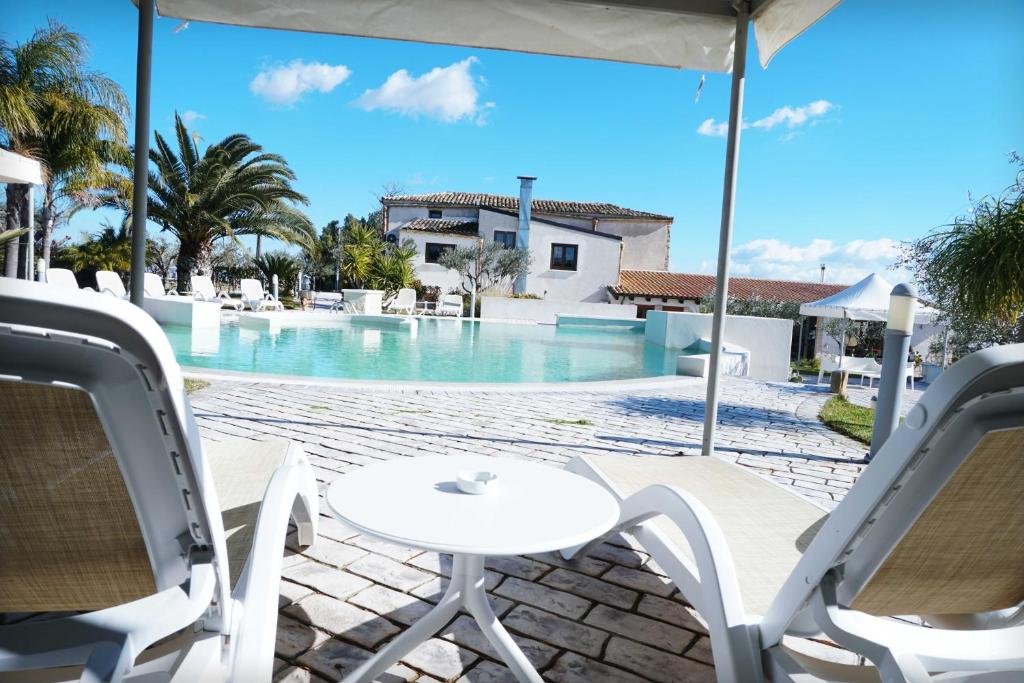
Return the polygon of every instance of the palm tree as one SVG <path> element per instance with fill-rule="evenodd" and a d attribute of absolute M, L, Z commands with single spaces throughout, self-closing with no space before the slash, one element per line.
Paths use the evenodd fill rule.
<path fill-rule="evenodd" d="M 308 203 L 307 198 L 292 187 L 295 174 L 281 156 L 265 152 L 246 135 L 235 133 L 199 152 L 196 136 L 191 135 L 179 116 L 175 114 L 176 151 L 158 131 L 155 131 L 155 148 L 150 151 L 150 160 L 155 167 L 149 174 L 149 219 L 179 239 L 177 288 L 179 292 L 189 291 L 192 271 L 210 272 L 212 251 L 215 240 L 227 237 L 234 239 L 242 235 L 266 236 L 305 246 L 315 237 L 315 230 L 309 218 L 294 205 Z M 118 193 L 115 200 L 122 208 L 129 209 L 130 196 Z"/>
<path fill-rule="evenodd" d="M 37 30 L 29 41 L 15 46 L 0 39 L 0 146 L 40 160 L 43 166 L 45 186 L 43 209 L 43 257 L 49 262 L 52 233 L 58 216 L 64 217 L 77 208 L 90 191 L 108 185 L 114 178 L 106 166 L 123 152 L 126 141 L 125 119 L 128 112 L 127 100 L 119 86 L 106 76 L 86 69 L 87 46 L 84 38 L 52 20 L 47 27 Z M 27 209 L 27 192 L 23 186 L 7 185 L 7 207 L 22 207 L 7 212 L 6 226 L 8 230 L 17 229 Z M 16 272 L 18 261 L 17 244 L 8 245 L 7 274 Z M 62 212 L 57 205 L 64 201 L 68 204 Z"/>
<path fill-rule="evenodd" d="M 359 288 L 363 288 L 368 282 L 371 276 L 374 262 L 382 251 L 383 247 L 375 229 L 359 221 L 347 222 L 342 238 L 342 255 L 341 274 L 343 279 Z"/>

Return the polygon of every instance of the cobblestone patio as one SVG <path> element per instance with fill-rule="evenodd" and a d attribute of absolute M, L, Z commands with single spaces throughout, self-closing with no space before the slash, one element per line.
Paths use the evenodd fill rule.
<path fill-rule="evenodd" d="M 216 382 L 191 397 L 204 439 L 285 437 L 303 444 L 323 487 L 350 469 L 381 460 L 426 454 L 467 453 L 523 458 L 560 466 L 576 455 L 610 453 L 663 456 L 699 453 L 705 385 L 696 381 L 659 389 L 585 393 L 413 392 L 366 391 L 318 386 Z M 554 554 L 494 559 L 488 563 L 487 586 L 499 616 L 546 680 L 566 682 L 714 680 L 713 661 L 708 636 L 668 579 L 628 539 L 618 536 L 581 560 L 566 563 Z M 451 558 L 387 544 L 358 535 L 323 515 L 317 545 L 305 554 L 288 554 L 281 587 L 276 669 L 278 681 L 336 680 L 429 609 L 445 589 Z M 833 508 L 860 474 L 865 447 L 822 426 L 815 416 L 827 396 L 826 387 L 725 378 L 720 412 L 719 455 L 770 477 L 826 508 Z M 485 682 L 512 680 L 469 617 L 464 614 L 390 670 L 384 680 Z"/>

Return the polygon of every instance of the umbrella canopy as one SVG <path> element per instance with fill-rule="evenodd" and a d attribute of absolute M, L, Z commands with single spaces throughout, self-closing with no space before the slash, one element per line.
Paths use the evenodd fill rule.
<path fill-rule="evenodd" d="M 33 159 L 16 154 L 6 150 L 0 149 L 0 183 L 7 184 L 18 184 L 39 185 L 43 183 L 40 163 Z"/>
<path fill-rule="evenodd" d="M 362 0 L 358 2 L 331 0 L 157 0 L 157 10 L 162 16 L 224 24 L 403 40 L 605 60 L 728 73 L 732 69 L 737 10 L 731 0 L 608 0 L 600 3 L 584 0 L 456 0 Z M 785 45 L 838 4 L 841 0 L 753 0 L 750 5 L 762 67 Z"/>
<path fill-rule="evenodd" d="M 878 274 L 872 273 L 857 283 L 833 295 L 814 302 L 802 304 L 800 308 L 800 314 L 806 316 L 836 318 L 858 321 L 885 321 L 888 313 L 892 285 Z M 931 322 L 938 314 L 937 309 L 924 305 L 919 305 L 914 318 L 917 323 Z"/>

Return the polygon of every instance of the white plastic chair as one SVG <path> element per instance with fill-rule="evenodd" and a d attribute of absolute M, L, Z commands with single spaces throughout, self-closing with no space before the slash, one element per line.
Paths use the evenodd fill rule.
<path fill-rule="evenodd" d="M 779 485 L 730 462 L 711 457 L 584 456 L 571 461 L 567 468 L 602 484 L 621 501 L 621 519 L 615 530 L 633 535 L 707 621 L 719 681 L 787 680 L 990 681 L 1024 678 L 1024 512 L 1019 493 L 1024 484 L 1024 344 L 989 348 L 964 358 L 936 380 L 881 449 L 840 504 L 829 514 Z M 787 647 L 784 637 L 809 637 L 822 634 L 871 662 L 864 667 L 823 661 Z M 915 615 L 928 626 L 890 619 L 896 615 Z M 569 548 L 562 555 L 569 558 L 582 549 Z"/>
<path fill-rule="evenodd" d="M 263 311 L 268 309 L 283 310 L 283 306 L 280 301 L 275 298 L 273 294 L 264 290 L 261 281 L 254 279 L 242 279 L 240 285 L 242 296 L 241 300 L 244 306 L 249 306 L 252 311 Z"/>
<path fill-rule="evenodd" d="M 155 273 L 150 273 L 146 272 L 143 278 L 144 296 L 151 297 L 162 297 L 167 295 L 163 282 L 159 275 Z"/>
<path fill-rule="evenodd" d="M 403 313 L 411 315 L 415 313 L 417 300 L 416 291 L 410 288 L 401 288 L 392 300 L 387 303 L 386 310 L 390 312 Z"/>
<path fill-rule="evenodd" d="M 120 276 L 116 273 L 112 271 L 97 271 L 95 276 L 98 292 L 108 294 L 121 299 L 127 299 L 128 295 Z"/>
<path fill-rule="evenodd" d="M 192 275 L 191 280 L 194 299 L 201 301 L 218 301 L 222 304 L 222 308 L 227 307 L 240 311 L 245 307 L 241 300 L 233 299 L 224 292 L 217 292 L 210 276 L 196 275 Z"/>
<path fill-rule="evenodd" d="M 460 317 L 463 315 L 463 297 L 456 294 L 449 294 L 441 297 L 436 312 L 439 315 L 450 315 Z"/>
<path fill-rule="evenodd" d="M 150 317 L 130 303 L 9 279 L 0 286 L 0 391 L 7 401 L 0 415 L 0 481 L 5 482 L 0 508 L 0 612 L 55 611 L 79 613 L 0 626 L 0 672 L 24 672 L 62 667 L 55 675 L 86 681 L 270 681 L 274 652 L 282 553 L 290 517 L 296 522 L 299 544 L 308 545 L 315 539 L 318 521 L 318 491 L 312 470 L 301 450 L 285 441 L 202 443 L 184 389 L 183 379 L 165 335 Z"/>
<path fill-rule="evenodd" d="M 46 283 L 55 286 L 68 289 L 78 290 L 79 286 L 76 278 L 74 274 L 71 270 L 59 268 L 50 268 L 45 271 Z"/>

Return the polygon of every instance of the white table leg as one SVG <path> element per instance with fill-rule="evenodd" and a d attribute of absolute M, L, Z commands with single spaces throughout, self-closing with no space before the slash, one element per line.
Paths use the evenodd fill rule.
<path fill-rule="evenodd" d="M 474 618 L 489 641 L 520 683 L 544 683 L 524 654 L 501 624 L 490 606 L 484 587 L 484 557 L 472 555 L 454 555 L 453 560 L 452 577 L 448 589 L 437 606 L 357 669 L 343 679 L 342 683 L 370 683 L 417 646 L 429 638 L 451 620 L 463 604 Z"/>
<path fill-rule="evenodd" d="M 427 614 L 399 635 L 380 651 L 343 679 L 342 683 L 371 683 L 418 645 L 428 639 L 452 619 L 463 603 L 460 585 L 453 580 L 439 603 Z"/>

